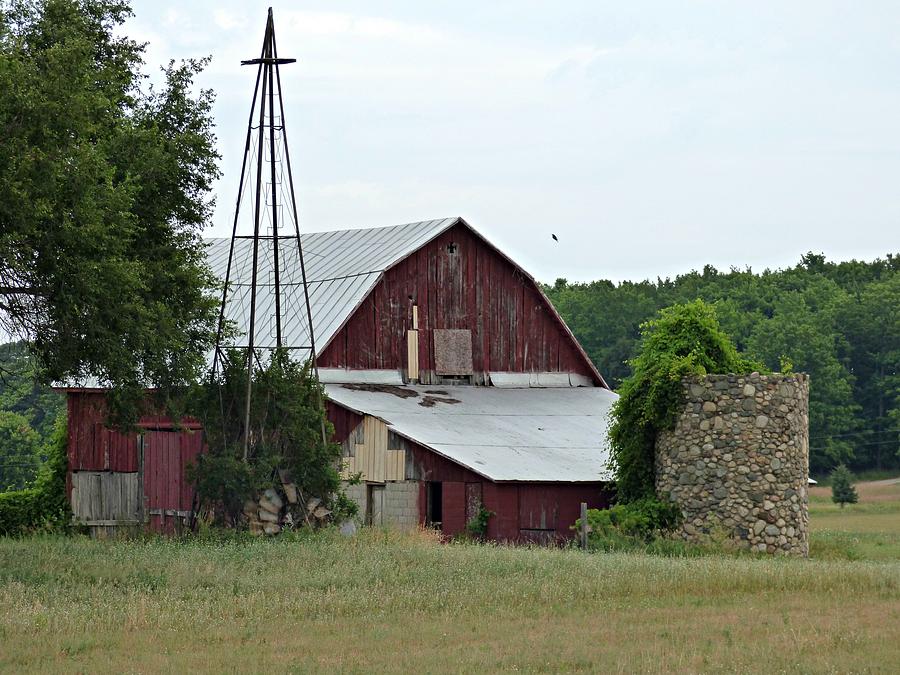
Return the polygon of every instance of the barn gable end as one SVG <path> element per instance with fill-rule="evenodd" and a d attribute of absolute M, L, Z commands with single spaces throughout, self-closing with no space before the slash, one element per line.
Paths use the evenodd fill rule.
<path fill-rule="evenodd" d="M 356 370 L 398 370 L 410 377 L 410 351 L 418 357 L 418 380 L 424 383 L 440 383 L 444 378 L 435 351 L 441 348 L 442 329 L 470 331 L 462 336 L 471 340 L 471 381 L 475 384 L 486 384 L 490 373 L 572 373 L 599 387 L 606 384 L 532 277 L 483 239 L 461 218 L 455 224 L 389 268 L 319 355 L 320 367 Z M 411 339 L 409 331 L 418 330 Z M 451 337 L 458 341 L 460 334 Z"/>

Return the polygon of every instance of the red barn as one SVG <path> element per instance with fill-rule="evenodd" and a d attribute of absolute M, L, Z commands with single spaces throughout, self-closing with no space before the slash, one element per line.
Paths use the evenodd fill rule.
<path fill-rule="evenodd" d="M 349 489 L 370 524 L 402 526 L 432 525 L 453 536 L 483 507 L 491 512 L 487 534 L 491 539 L 548 541 L 568 536 L 582 501 L 596 508 L 607 505 L 606 432 L 608 409 L 616 398 L 533 278 L 458 217 L 390 227 L 307 234 L 303 238 L 311 310 L 318 348 L 320 375 L 329 396 L 329 417 L 344 448 L 346 476 L 359 474 L 363 482 Z M 137 490 L 144 501 L 140 515 L 181 517 L 189 510 L 191 493 L 179 468 L 200 449 L 197 433 L 166 431 L 164 419 L 141 420 L 145 433 L 125 438 L 103 429 L 87 391 L 70 391 L 70 465 L 73 485 L 82 485 L 81 472 L 110 474 L 135 474 L 121 491 Z M 209 257 L 214 270 L 224 278 L 231 257 L 230 291 L 226 314 L 238 327 L 248 326 L 252 240 L 241 240 L 220 239 L 210 241 Z M 279 250 L 283 337 L 300 358 L 308 355 L 309 331 L 296 250 L 284 240 Z M 260 248 L 255 345 L 274 348 L 274 280 L 271 248 Z"/>

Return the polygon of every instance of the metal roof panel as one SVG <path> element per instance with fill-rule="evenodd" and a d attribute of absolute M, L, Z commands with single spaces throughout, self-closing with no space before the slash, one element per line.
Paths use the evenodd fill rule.
<path fill-rule="evenodd" d="M 448 387 L 357 385 L 328 384 L 325 389 L 331 399 L 344 407 L 380 418 L 395 432 L 491 480 L 501 482 L 591 482 L 612 480 L 612 476 L 607 466 L 609 457 L 608 436 L 609 412 L 618 395 L 602 387 L 583 388 L 509 389 L 467 386 Z"/>
<path fill-rule="evenodd" d="M 375 285 L 383 272 L 459 221 L 456 217 L 385 227 L 301 234 L 316 342 L 320 350 L 326 346 Z M 286 238 L 279 241 L 279 270 L 281 293 L 283 346 L 298 350 L 299 359 L 308 356 L 310 338 L 296 239 Z M 246 346 L 249 323 L 252 277 L 253 241 L 249 239 L 236 239 L 225 315 L 244 335 L 235 339 L 234 347 Z M 275 348 L 274 250 L 270 240 L 260 240 L 258 250 L 256 312 L 254 344 L 262 350 Z M 207 239 L 207 258 L 214 274 L 224 281 L 228 270 L 230 238 Z"/>

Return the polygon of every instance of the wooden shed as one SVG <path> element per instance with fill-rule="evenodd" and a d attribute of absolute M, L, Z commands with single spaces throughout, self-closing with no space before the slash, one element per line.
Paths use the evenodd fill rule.
<path fill-rule="evenodd" d="M 168 417 L 148 415 L 141 417 L 134 433 L 122 433 L 105 427 L 106 407 L 104 390 L 95 388 L 67 388 L 68 437 L 68 461 L 67 490 L 75 520 L 98 533 L 106 533 L 118 527 L 147 529 L 167 533 L 179 531 L 189 520 L 193 510 L 194 488 L 185 478 L 185 467 L 196 459 L 203 447 L 202 428 L 195 420 L 186 419 L 177 427 Z"/>
<path fill-rule="evenodd" d="M 483 506 L 492 512 L 487 534 L 493 539 L 545 541 L 568 536 L 583 500 L 594 508 L 607 503 L 606 434 L 608 408 L 616 397 L 533 278 L 459 217 L 380 228 L 314 233 L 303 236 L 310 307 L 317 345 L 320 376 L 329 394 L 329 416 L 345 449 L 345 476 L 360 475 L 363 483 L 350 489 L 369 523 L 405 527 L 432 524 L 452 536 Z M 189 514 L 191 493 L 183 478 L 183 467 L 202 447 L 199 433 L 175 430 L 161 418 L 141 420 L 144 433 L 123 438 L 101 426 L 102 394 L 82 390 L 70 390 L 70 480 L 74 504 L 82 513 L 83 483 L 91 481 L 90 494 L 137 490 L 144 500 L 137 515 L 125 508 L 120 517 L 148 521 L 157 529 L 169 529 L 169 514 L 183 518 Z M 209 263 L 223 280 L 230 265 L 230 283 L 225 315 L 240 328 L 249 326 L 250 293 L 255 286 L 257 318 L 271 312 L 272 321 L 256 320 L 253 344 L 260 349 L 274 348 L 274 311 L 273 248 L 260 249 L 257 276 L 263 283 L 251 284 L 251 240 L 213 239 L 209 246 Z M 296 246 L 284 241 L 279 247 L 282 341 L 301 359 L 309 355 L 310 337 Z M 107 498 L 102 509 L 89 508 L 95 521 L 116 521 L 116 511 Z"/>

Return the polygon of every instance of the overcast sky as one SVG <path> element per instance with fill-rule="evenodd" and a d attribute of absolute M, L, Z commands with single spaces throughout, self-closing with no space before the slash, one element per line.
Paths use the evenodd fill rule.
<path fill-rule="evenodd" d="M 810 249 L 834 259 L 872 258 L 900 248 L 900 5 L 895 2 L 526 2 L 291 2 L 134 0 L 135 17 L 126 29 L 133 38 L 150 42 L 146 60 L 154 67 L 170 58 L 214 57 L 200 84 L 218 92 L 215 113 L 224 176 L 216 188 L 219 202 L 211 235 L 229 235 L 255 71 L 238 63 L 259 54 L 268 4 L 274 5 L 279 54 L 300 59 L 281 70 L 302 228 L 306 231 L 386 225 L 460 215 L 541 280 L 641 279 L 670 276 L 711 263 L 718 267 L 787 267 Z"/>

